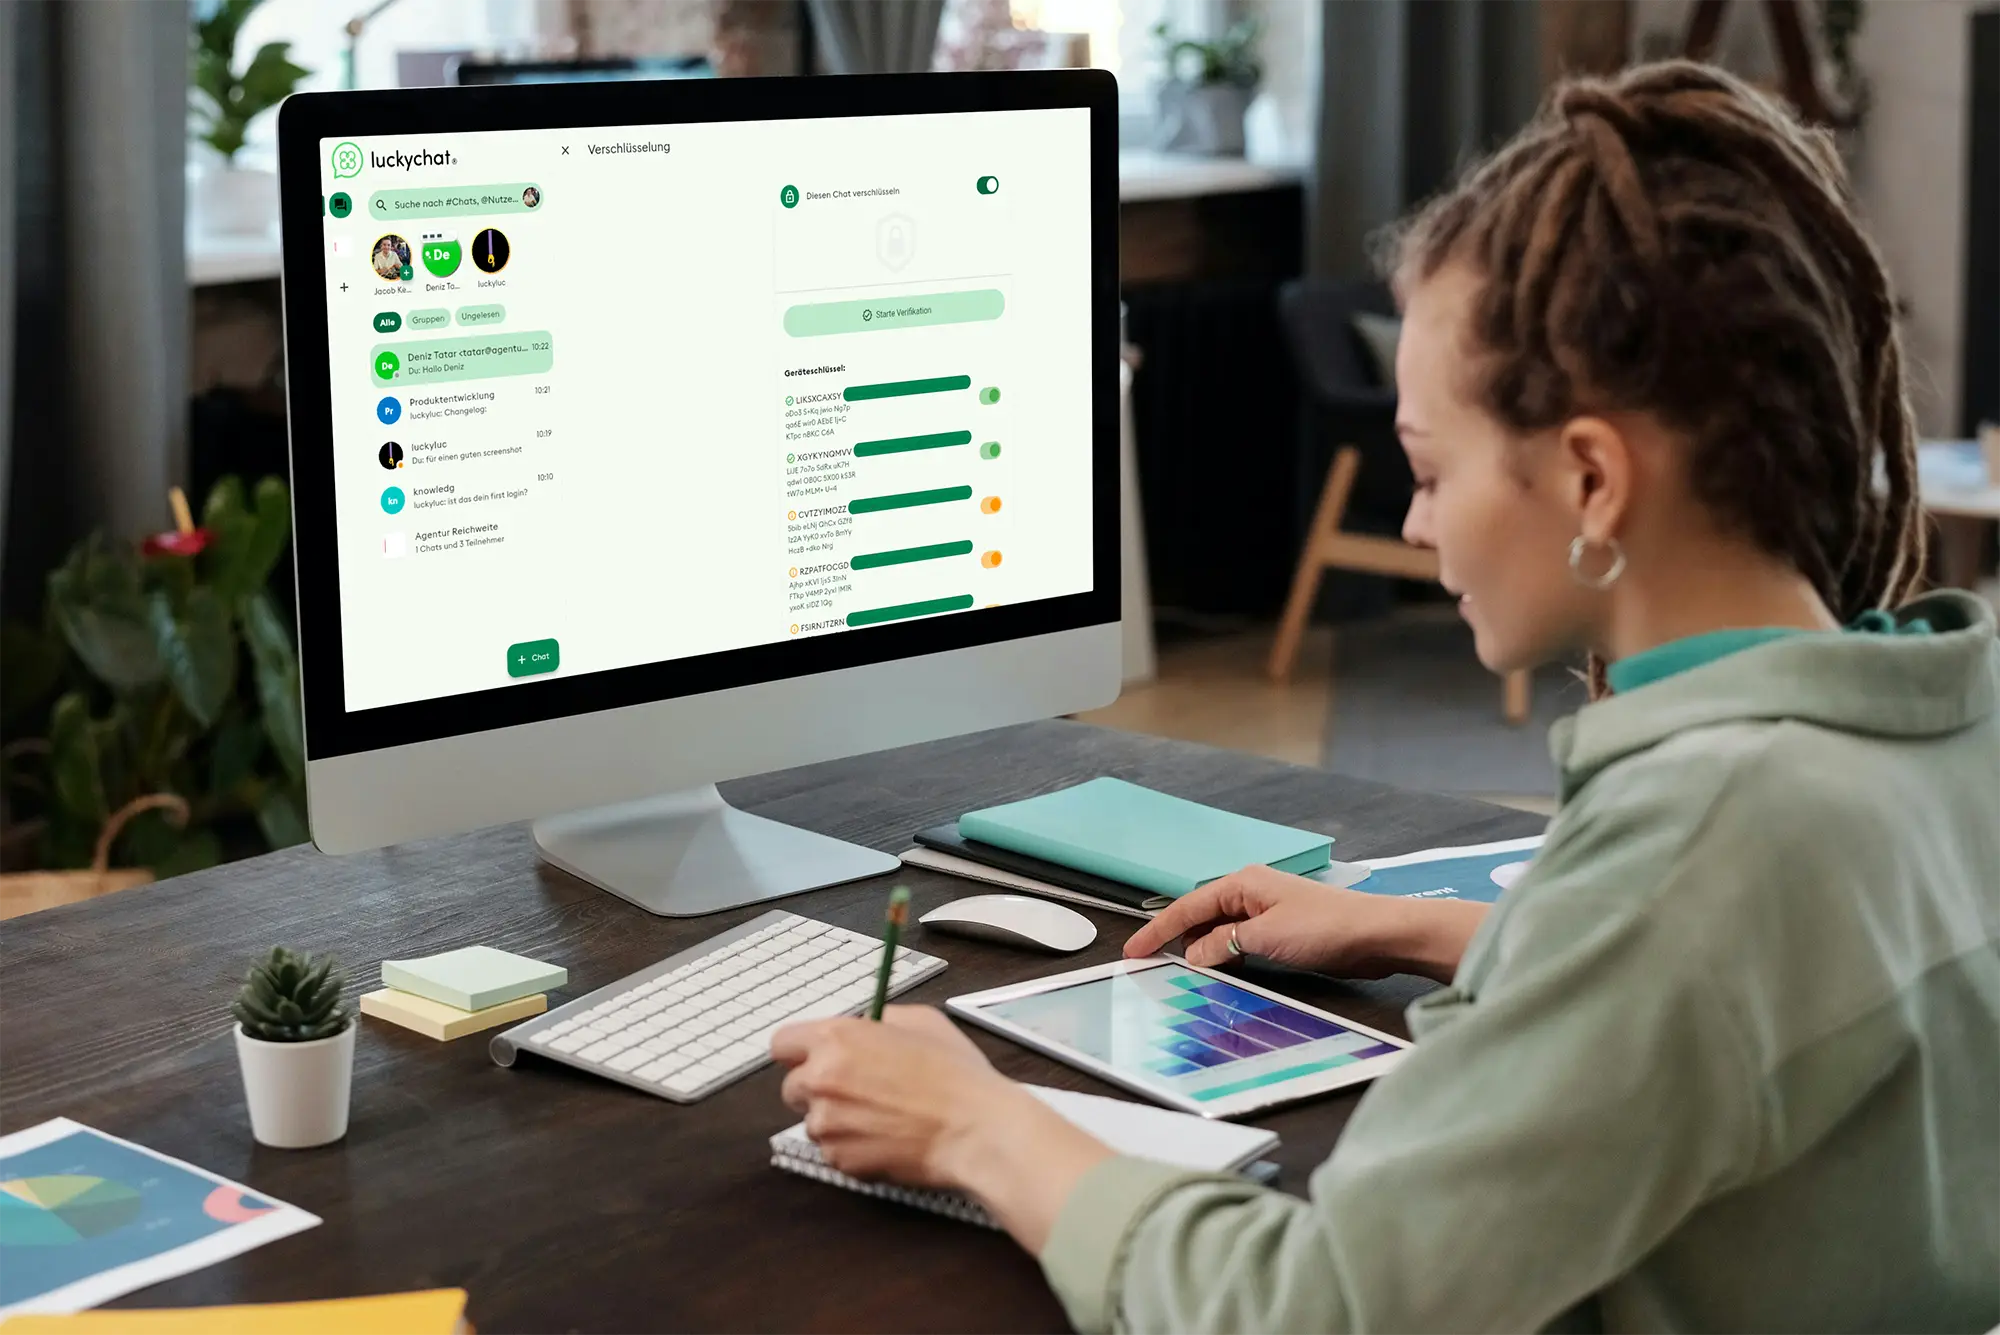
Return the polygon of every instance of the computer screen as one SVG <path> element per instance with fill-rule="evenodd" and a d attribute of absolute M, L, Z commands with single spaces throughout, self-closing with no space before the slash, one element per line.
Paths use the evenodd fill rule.
<path fill-rule="evenodd" d="M 1093 587 L 1093 327 L 1091 110 L 1077 107 L 413 133 L 328 134 L 318 137 L 326 258 L 325 345 L 343 706 L 349 714 L 494 690 L 534 691 L 554 682 L 752 647 L 866 634 L 876 627 L 1089 593 Z"/>

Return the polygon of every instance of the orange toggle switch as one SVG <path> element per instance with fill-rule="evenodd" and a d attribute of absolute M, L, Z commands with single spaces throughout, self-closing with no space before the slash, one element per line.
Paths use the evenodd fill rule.
<path fill-rule="evenodd" d="M 1002 507 L 1002 500 L 997 496 L 988 496 L 982 499 L 980 506 L 982 513 L 993 514 L 999 512 Z"/>
<path fill-rule="evenodd" d="M 990 550 L 983 553 L 981 559 L 982 566 L 988 569 L 998 567 L 1002 562 L 1002 553 L 997 550 Z"/>

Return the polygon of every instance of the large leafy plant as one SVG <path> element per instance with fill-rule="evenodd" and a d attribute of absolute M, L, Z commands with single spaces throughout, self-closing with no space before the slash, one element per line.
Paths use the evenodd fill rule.
<path fill-rule="evenodd" d="M 249 123 L 258 115 L 282 102 L 310 72 L 290 61 L 288 42 L 269 42 L 260 47 L 239 73 L 235 67 L 235 49 L 241 27 L 263 0 L 205 0 L 195 6 L 190 48 L 190 81 L 191 117 L 199 138 L 228 160 L 243 146 Z"/>
<path fill-rule="evenodd" d="M 201 526 L 129 546 L 93 534 L 50 577 L 43 625 L 9 624 L 0 646 L 0 716 L 10 737 L 31 734 L 0 752 L 10 811 L 30 847 L 20 860 L 56 869 L 87 866 L 106 818 L 136 797 L 169 792 L 186 800 L 191 817 L 181 829 L 159 812 L 133 818 L 114 844 L 114 862 L 165 876 L 304 840 L 304 757 L 298 667 L 291 631 L 266 586 L 289 538 L 287 488 L 267 477 L 248 495 L 236 478 L 224 478 L 206 499 Z"/>

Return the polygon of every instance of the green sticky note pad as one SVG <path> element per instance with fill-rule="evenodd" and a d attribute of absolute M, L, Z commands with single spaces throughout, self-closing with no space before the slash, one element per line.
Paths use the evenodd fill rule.
<path fill-rule="evenodd" d="M 567 970 L 491 947 L 473 946 L 411 960 L 384 961 L 380 977 L 385 986 L 463 1010 L 476 1011 L 567 985 Z"/>

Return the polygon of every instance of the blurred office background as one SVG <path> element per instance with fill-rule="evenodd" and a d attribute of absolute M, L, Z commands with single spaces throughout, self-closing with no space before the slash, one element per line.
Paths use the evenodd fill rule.
<path fill-rule="evenodd" d="M 1834 129 L 1899 288 L 1940 544 L 1939 579 L 1991 581 L 2000 451 L 1971 444 L 2000 407 L 2000 5 L 1957 0 L 311 0 L 57 1 L 0 5 L 0 131 L 0 612 L 0 856 L 8 872 L 51 871 L 34 893 L 79 895 L 302 839 L 295 719 L 286 715 L 291 599 L 281 511 L 287 473 L 271 108 L 291 89 L 379 88 L 587 78 L 689 78 L 1102 66 L 1120 79 L 1128 691 L 1093 722 L 1200 740 L 1397 782 L 1545 807 L 1553 790 L 1542 730 L 1583 696 L 1562 667 L 1503 684 L 1485 673 L 1423 558 L 1395 541 L 1410 482 L 1392 438 L 1395 310 L 1367 265 L 1367 238 L 1525 120 L 1553 78 L 1686 53 L 1737 69 Z M 228 605 L 162 587 L 156 563 L 203 545 Z"/>

